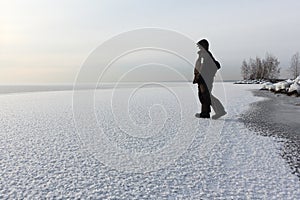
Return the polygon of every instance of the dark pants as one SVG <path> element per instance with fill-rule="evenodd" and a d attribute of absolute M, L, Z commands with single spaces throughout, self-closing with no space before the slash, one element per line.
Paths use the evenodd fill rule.
<path fill-rule="evenodd" d="M 200 102 L 202 106 L 201 107 L 201 113 L 206 115 L 210 113 L 211 111 L 210 107 L 211 105 L 211 101 L 210 92 L 206 84 L 204 83 L 198 83 L 198 94 Z"/>
<path fill-rule="evenodd" d="M 211 110 L 210 105 L 214 109 L 215 113 L 220 113 L 225 112 L 225 110 L 221 102 L 215 97 L 211 94 L 212 88 L 212 84 L 208 84 L 210 85 L 208 86 L 204 83 L 198 83 L 198 94 L 201 105 L 201 113 L 206 114 L 204 115 L 210 114 Z"/>

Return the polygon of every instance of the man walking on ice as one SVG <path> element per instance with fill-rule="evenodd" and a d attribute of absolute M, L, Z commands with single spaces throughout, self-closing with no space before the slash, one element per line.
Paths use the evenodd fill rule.
<path fill-rule="evenodd" d="M 194 77 L 193 84 L 198 84 L 198 94 L 201 105 L 201 113 L 196 113 L 195 117 L 202 118 L 210 118 L 210 114 L 211 110 L 210 105 L 213 108 L 216 114 L 211 119 L 217 119 L 227 114 L 223 106 L 219 100 L 211 94 L 214 78 L 217 71 L 221 67 L 219 62 L 215 60 L 212 54 L 209 50 L 209 42 L 205 39 L 201 39 L 197 44 L 200 50 L 198 51 L 199 57 L 196 62 L 194 72 Z"/>

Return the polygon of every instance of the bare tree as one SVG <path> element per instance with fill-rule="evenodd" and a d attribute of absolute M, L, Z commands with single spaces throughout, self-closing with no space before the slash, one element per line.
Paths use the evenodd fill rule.
<path fill-rule="evenodd" d="M 293 78 L 295 78 L 299 76 L 300 70 L 300 63 L 299 56 L 299 52 L 298 52 L 294 54 L 291 59 L 291 63 L 290 70 L 292 74 Z"/>
<path fill-rule="evenodd" d="M 279 63 L 280 63 L 276 57 L 272 55 L 267 53 L 264 59 L 258 57 L 254 58 L 256 59 L 250 58 L 248 63 L 246 60 L 244 60 L 241 67 L 241 72 L 244 79 L 252 79 L 250 80 L 259 79 L 271 79 L 278 78 L 280 73 Z"/>
<path fill-rule="evenodd" d="M 267 52 L 265 59 L 263 61 L 265 70 L 265 77 L 263 78 L 275 79 L 273 78 L 278 78 L 280 74 L 280 70 L 279 65 L 280 63 L 278 59 L 274 56 L 268 53 Z"/>
<path fill-rule="evenodd" d="M 255 64 L 256 70 L 255 79 L 262 79 L 263 77 L 262 78 L 263 68 L 263 61 L 258 57 L 257 56 L 255 60 Z"/>
<path fill-rule="evenodd" d="M 252 58 L 250 58 L 249 61 L 250 69 L 251 71 L 250 75 L 250 79 L 253 80 L 256 78 L 257 70 L 256 61 Z"/>
<path fill-rule="evenodd" d="M 250 78 L 251 70 L 250 66 L 245 59 L 244 61 L 243 59 L 241 70 L 241 74 L 244 80 L 249 80 Z"/>

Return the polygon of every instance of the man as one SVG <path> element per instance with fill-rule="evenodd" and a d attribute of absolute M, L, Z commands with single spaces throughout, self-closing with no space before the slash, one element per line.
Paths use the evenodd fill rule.
<path fill-rule="evenodd" d="M 201 113 L 196 113 L 195 117 L 202 118 L 210 118 L 210 113 L 211 111 L 210 106 L 212 106 L 216 114 L 211 119 L 217 119 L 227 114 L 223 106 L 219 100 L 211 94 L 213 83 L 214 78 L 217 71 L 221 67 L 219 62 L 215 60 L 212 54 L 209 50 L 209 42 L 205 39 L 201 39 L 197 44 L 200 50 L 198 53 L 200 57 L 197 59 L 194 71 L 194 77 L 193 84 L 198 84 L 198 93 L 199 99 L 202 105 L 201 109 Z"/>

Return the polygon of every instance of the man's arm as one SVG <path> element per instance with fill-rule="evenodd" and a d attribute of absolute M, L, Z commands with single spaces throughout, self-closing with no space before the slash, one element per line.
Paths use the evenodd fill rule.
<path fill-rule="evenodd" d="M 194 77 L 193 84 L 195 84 L 199 82 L 200 74 L 202 67 L 203 62 L 202 64 L 202 58 L 200 52 L 198 52 L 199 56 L 199 57 L 196 62 L 194 70 Z"/>
<path fill-rule="evenodd" d="M 193 84 L 195 84 L 199 82 L 199 74 L 200 74 L 196 68 L 194 68 L 194 75 Z"/>

